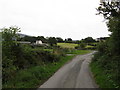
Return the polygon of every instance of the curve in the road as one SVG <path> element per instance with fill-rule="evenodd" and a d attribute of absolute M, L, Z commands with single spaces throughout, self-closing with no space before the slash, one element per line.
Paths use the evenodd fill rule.
<path fill-rule="evenodd" d="M 66 64 L 61 68 L 47 81 L 42 85 L 41 84 L 40 88 L 98 88 L 98 87 L 95 82 L 92 76 L 91 72 L 89 68 L 89 64 L 91 61 L 92 55 L 94 52 L 91 53 L 83 55 L 79 55 L 74 58 L 73 59 L 72 61 Z"/>

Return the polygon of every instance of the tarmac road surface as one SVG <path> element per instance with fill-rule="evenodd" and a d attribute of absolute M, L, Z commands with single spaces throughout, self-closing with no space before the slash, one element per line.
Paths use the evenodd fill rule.
<path fill-rule="evenodd" d="M 92 54 L 96 52 L 93 52 L 88 54 L 82 55 L 78 55 L 69 62 L 62 67 L 50 78 L 45 83 L 38 88 L 98 88 L 98 87 L 95 82 L 93 78 L 92 74 L 89 67 L 89 63 L 91 62 Z"/>

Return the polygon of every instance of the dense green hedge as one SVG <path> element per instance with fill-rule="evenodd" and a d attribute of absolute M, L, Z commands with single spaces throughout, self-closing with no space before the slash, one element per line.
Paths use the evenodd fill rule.
<path fill-rule="evenodd" d="M 18 35 L 16 34 L 19 30 L 19 28 L 15 27 L 11 27 L 9 28 L 3 28 L 2 31 L 3 40 L 2 43 L 2 60 L 3 74 L 2 72 L 3 76 L 3 84 L 5 83 L 12 78 L 14 78 L 14 77 L 18 71 L 23 69 L 27 69 L 33 66 L 42 65 L 46 63 L 47 63 L 51 62 L 49 63 L 58 62 L 60 60 L 60 56 L 64 56 L 64 54 L 62 50 L 56 49 L 52 53 L 48 51 L 46 51 L 40 47 L 33 47 L 30 45 L 22 44 L 18 43 L 15 39 L 19 38 L 18 37 Z"/>
<path fill-rule="evenodd" d="M 93 73 L 97 83 L 100 87 L 101 88 L 119 88 L 120 86 L 119 78 L 120 78 L 119 72 L 120 70 L 119 65 L 120 67 L 120 60 L 119 62 L 120 56 L 111 56 L 98 52 L 94 55 L 94 56 L 93 60 L 90 66 L 91 66 L 91 69 Z"/>
<path fill-rule="evenodd" d="M 100 70 L 101 73 L 105 73 L 103 75 L 99 74 L 95 76 L 97 79 L 97 81 L 102 88 L 107 87 L 120 88 L 120 80 L 119 82 L 120 74 L 120 6 L 119 8 L 120 2 L 115 2 L 105 1 L 107 2 L 102 2 L 98 8 L 97 11 L 98 9 L 99 14 L 102 14 L 107 21 L 108 32 L 109 30 L 111 33 L 110 37 L 105 41 L 105 40 L 98 45 L 98 52 L 94 57 L 92 67 L 94 67 L 94 66 L 99 70 Z M 101 79 L 102 77 L 106 77 L 106 80 Z M 93 71 L 96 69 L 92 68 Z M 95 71 L 94 73 L 98 72 L 99 71 Z M 108 82 L 106 83 L 105 81 L 107 80 Z M 102 84 L 103 83 L 105 84 Z"/>

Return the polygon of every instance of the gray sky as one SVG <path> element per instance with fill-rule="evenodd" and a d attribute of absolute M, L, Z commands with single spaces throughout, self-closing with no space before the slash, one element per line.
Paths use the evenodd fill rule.
<path fill-rule="evenodd" d="M 43 36 L 48 37 L 50 36 L 61 37 L 64 39 L 69 37 L 75 40 L 79 40 L 86 37 L 90 36 L 94 38 L 108 36 L 109 33 L 106 26 L 105 22 L 103 22 L 103 17 L 98 15 L 94 15 L 97 13 L 96 9 L 99 5 L 99 0 L 0 0 L 0 28 L 5 27 L 13 26 L 15 25 L 21 28 L 22 33 L 34 36 Z"/>

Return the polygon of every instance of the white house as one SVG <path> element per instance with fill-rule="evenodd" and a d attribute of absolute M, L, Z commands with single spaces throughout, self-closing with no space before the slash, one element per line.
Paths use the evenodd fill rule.
<path fill-rule="evenodd" d="M 43 44 L 41 40 L 37 40 L 35 44 L 38 45 L 39 45 Z"/>

